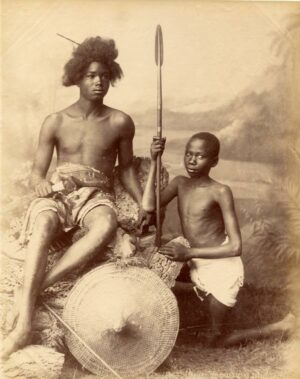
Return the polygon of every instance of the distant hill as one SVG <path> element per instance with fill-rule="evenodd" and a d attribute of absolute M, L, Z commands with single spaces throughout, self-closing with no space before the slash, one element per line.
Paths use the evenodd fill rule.
<path fill-rule="evenodd" d="M 220 138 L 222 147 L 221 154 L 222 158 L 232 160 L 277 163 L 285 162 L 288 152 L 288 145 L 293 139 L 292 125 L 289 116 L 289 90 L 284 69 L 280 66 L 270 66 L 262 78 L 248 90 L 240 94 L 228 103 L 209 111 L 188 113 L 171 111 L 164 108 L 163 117 L 164 134 L 168 140 L 167 148 L 174 152 L 183 150 L 187 139 L 190 135 L 199 131 L 210 131 Z M 144 129 L 148 126 L 154 129 L 156 124 L 156 111 L 153 109 L 141 114 L 137 113 L 132 116 L 138 128 Z"/>

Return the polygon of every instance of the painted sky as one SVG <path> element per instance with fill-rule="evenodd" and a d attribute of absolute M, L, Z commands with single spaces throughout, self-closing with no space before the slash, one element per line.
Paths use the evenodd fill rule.
<path fill-rule="evenodd" d="M 154 61 L 154 40 L 156 24 L 162 24 L 164 44 L 163 89 L 165 107 L 182 112 L 191 112 L 211 109 L 230 100 L 258 79 L 269 65 L 278 62 L 276 57 L 271 51 L 270 46 L 273 36 L 285 34 L 284 25 L 287 15 L 295 10 L 296 4 L 244 2 L 162 1 L 122 1 L 70 0 L 48 1 L 26 0 L 5 0 L 2 5 L 3 35 L 2 49 L 3 53 L 2 75 L 3 81 L 3 102 L 7 118 L 16 108 L 31 111 L 37 106 L 37 114 L 45 115 L 68 105 L 77 98 L 77 88 L 64 88 L 60 85 L 63 66 L 72 52 L 72 44 L 56 35 L 57 31 L 79 42 L 83 41 L 85 37 L 98 35 L 114 38 L 120 51 L 118 60 L 126 76 L 110 91 L 106 103 L 129 113 L 140 112 L 156 106 L 156 69 Z"/>
<path fill-rule="evenodd" d="M 154 41 L 156 25 L 162 25 L 164 41 L 163 90 L 164 108 L 164 131 L 168 139 L 169 147 L 164 159 L 176 170 L 182 168 L 181 156 L 182 144 L 195 131 L 188 129 L 187 121 L 195 128 L 205 112 L 210 109 L 208 120 L 223 120 L 223 151 L 227 137 L 236 138 L 227 148 L 235 156 L 224 159 L 267 161 L 271 159 L 259 159 L 258 150 L 262 143 L 249 143 L 256 131 L 263 131 L 274 124 L 258 110 L 265 107 L 272 117 L 278 113 L 277 104 L 281 102 L 269 95 L 284 96 L 284 91 L 274 79 L 278 79 L 271 67 L 280 67 L 280 58 L 271 47 L 274 40 L 284 40 L 288 46 L 292 39 L 286 29 L 289 14 L 299 13 L 300 3 L 294 2 L 208 1 L 143 0 L 137 1 L 73 0 L 2 0 L 2 114 L 2 167 L 3 178 L 7 177 L 19 163 L 32 159 L 36 146 L 41 124 L 48 114 L 64 108 L 78 99 L 78 87 L 65 88 L 61 84 L 63 66 L 71 56 L 73 44 L 55 35 L 61 33 L 80 43 L 87 37 L 98 35 L 115 39 L 119 52 L 118 62 L 122 65 L 125 76 L 107 95 L 106 104 L 124 111 L 132 116 L 136 125 L 136 135 L 134 141 L 134 150 L 137 155 L 147 155 L 149 142 L 155 132 L 156 82 L 156 69 L 154 57 Z M 244 172 L 248 173 L 250 167 L 232 162 L 226 166 L 219 166 L 223 177 L 238 181 L 244 180 Z M 256 168 L 249 177 L 257 179 L 254 174 L 263 171 Z M 268 143 L 273 149 L 277 152 L 276 144 Z"/>

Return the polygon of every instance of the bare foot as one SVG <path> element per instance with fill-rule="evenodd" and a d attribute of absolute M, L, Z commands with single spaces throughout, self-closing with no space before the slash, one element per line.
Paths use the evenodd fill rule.
<path fill-rule="evenodd" d="M 277 323 L 277 326 L 281 326 L 282 330 L 282 331 L 291 333 L 296 330 L 296 325 L 297 321 L 295 316 L 293 313 L 289 312 L 281 321 Z"/>
<path fill-rule="evenodd" d="M 236 330 L 229 334 L 224 341 L 224 346 L 229 346 L 241 343 L 244 343 L 251 340 L 266 338 L 270 338 L 280 336 L 281 338 L 290 336 L 296 329 L 296 317 L 292 313 L 288 313 L 283 319 L 277 322 L 258 327 L 240 330 Z"/>
<path fill-rule="evenodd" d="M 2 345 L 0 355 L 1 359 L 6 359 L 13 353 L 18 350 L 22 348 L 29 343 L 30 337 L 30 333 L 31 329 L 29 325 L 25 325 L 27 326 L 21 328 L 17 326 L 8 336 L 4 341 Z"/>

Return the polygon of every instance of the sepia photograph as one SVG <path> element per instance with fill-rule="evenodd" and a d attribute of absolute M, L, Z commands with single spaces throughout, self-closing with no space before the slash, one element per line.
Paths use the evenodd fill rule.
<path fill-rule="evenodd" d="M 0 376 L 6 379 L 113 379 L 300 379 L 300 5 L 299 1 L 105 0 L 1 0 L 1 127 Z"/>

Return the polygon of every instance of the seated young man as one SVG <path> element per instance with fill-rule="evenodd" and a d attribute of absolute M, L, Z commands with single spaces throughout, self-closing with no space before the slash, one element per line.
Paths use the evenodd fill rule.
<path fill-rule="evenodd" d="M 203 131 L 192 136 L 187 143 L 184 158 L 185 167 L 189 176 L 176 176 L 161 193 L 161 206 L 164 206 L 177 196 L 179 215 L 184 236 L 188 242 L 189 248 L 179 244 L 171 244 L 161 247 L 159 252 L 171 260 L 188 262 L 191 279 L 195 286 L 195 290 L 198 295 L 206 295 L 208 300 L 211 324 L 211 331 L 208 343 L 213 347 L 221 338 L 224 318 L 228 310 L 235 305 L 238 292 L 243 283 L 243 265 L 240 257 L 242 244 L 240 231 L 235 211 L 232 193 L 229 187 L 214 180 L 210 177 L 210 169 L 217 165 L 220 146 L 219 140 L 213 135 Z M 155 188 L 156 160 L 158 153 L 162 153 L 164 149 L 164 140 L 154 140 L 151 146 L 151 164 L 142 202 L 144 209 L 149 212 L 155 210 Z"/>
<path fill-rule="evenodd" d="M 74 269 L 80 267 L 101 251 L 113 238 L 117 228 L 117 220 L 112 183 L 114 166 L 118 157 L 121 183 L 137 202 L 141 204 L 142 196 L 141 189 L 133 167 L 133 150 L 132 143 L 135 131 L 134 123 L 129 116 L 104 104 L 103 100 L 111 85 L 122 76 L 122 71 L 116 60 L 118 53 L 114 41 L 96 37 L 86 39 L 73 53 L 73 57 L 66 63 L 63 81 L 64 86 L 76 85 L 79 90 L 79 99 L 67 108 L 48 116 L 41 127 L 38 147 L 31 175 L 31 186 L 35 191 L 37 198 L 31 205 L 26 222 L 24 238 L 29 240 L 24 269 L 24 282 L 18 293 L 18 305 L 13 329 L 3 344 L 1 355 L 5 358 L 28 343 L 31 329 L 32 316 L 37 297 L 42 290 L 53 284 Z M 46 274 L 47 254 L 49 247 L 61 229 L 66 230 L 78 225 L 86 227 L 88 231 L 81 239 L 74 243 L 50 270 Z M 57 169 L 49 181 L 46 176 L 55 148 L 57 156 Z M 63 180 L 66 189 L 53 195 L 53 184 Z"/>

